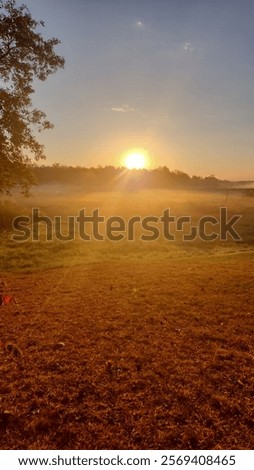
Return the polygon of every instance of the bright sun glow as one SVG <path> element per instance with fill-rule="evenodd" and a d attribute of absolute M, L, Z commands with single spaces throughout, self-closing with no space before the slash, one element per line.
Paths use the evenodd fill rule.
<path fill-rule="evenodd" d="M 131 170 L 134 169 L 141 169 L 147 167 L 148 164 L 147 157 L 144 151 L 140 151 L 139 150 L 135 151 L 132 151 L 127 153 L 124 160 L 124 164 L 127 168 Z"/>

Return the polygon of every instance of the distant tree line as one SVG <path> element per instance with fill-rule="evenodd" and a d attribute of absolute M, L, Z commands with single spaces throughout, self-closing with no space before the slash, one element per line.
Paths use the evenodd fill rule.
<path fill-rule="evenodd" d="M 213 175 L 205 177 L 195 176 L 190 177 L 188 174 L 181 171 L 171 171 L 165 166 L 153 169 L 128 170 L 125 168 L 110 166 L 91 168 L 67 166 L 58 164 L 51 166 L 37 166 L 33 167 L 33 172 L 38 185 L 52 184 L 65 185 L 73 185 L 79 188 L 87 190 L 118 190 L 155 189 L 187 188 L 206 189 L 218 189 L 230 184 L 230 182 L 218 179 Z"/>

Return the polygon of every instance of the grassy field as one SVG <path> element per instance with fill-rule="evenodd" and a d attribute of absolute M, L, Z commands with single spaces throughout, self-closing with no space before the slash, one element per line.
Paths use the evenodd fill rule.
<path fill-rule="evenodd" d="M 45 189 L 38 188 L 30 199 L 14 197 L 9 207 L 5 205 L 0 206 L 0 226 L 2 221 L 6 230 L 0 234 L 0 271 L 9 272 L 17 271 L 26 272 L 43 269 L 68 266 L 94 262 L 108 262 L 119 260 L 127 261 L 134 260 L 155 261 L 182 257 L 211 256 L 225 256 L 243 253 L 252 254 L 254 246 L 254 219 L 253 215 L 254 205 L 254 198 L 245 196 L 243 192 L 208 192 L 204 193 L 187 191 L 157 191 L 86 193 L 60 192 L 50 187 Z M 160 238 L 155 241 L 143 241 L 139 239 L 142 234 L 147 233 L 137 224 L 134 229 L 134 241 L 130 242 L 125 239 L 119 242 L 90 240 L 86 241 L 79 238 L 77 226 L 73 241 L 58 241 L 53 235 L 53 241 L 45 242 L 45 235 L 46 225 L 41 222 L 40 226 L 39 240 L 34 242 L 31 238 L 27 241 L 13 241 L 13 236 L 16 232 L 11 227 L 11 222 L 16 215 L 22 215 L 31 216 L 32 208 L 38 208 L 41 216 L 46 216 L 52 219 L 56 216 L 61 216 L 61 230 L 63 234 L 68 234 L 67 220 L 68 216 L 78 216 L 80 209 L 85 208 L 89 216 L 96 208 L 106 218 L 117 215 L 122 217 L 126 222 L 132 217 L 138 215 L 142 217 L 150 215 L 160 217 L 165 209 L 170 208 L 170 213 L 176 217 L 191 216 L 191 225 L 196 225 L 198 220 L 205 215 L 219 218 L 221 207 L 226 207 L 228 211 L 228 218 L 238 214 L 242 217 L 235 226 L 243 241 L 235 242 L 231 237 L 226 241 L 217 240 L 205 242 L 198 237 L 192 242 L 184 242 L 182 232 L 177 233 L 172 224 L 173 233 L 176 237 L 175 241 L 164 240 L 161 224 L 158 224 L 161 234 Z M 207 227 L 207 233 L 213 232 L 214 228 L 210 223 Z M 102 223 L 99 231 L 105 236 L 105 230 Z M 190 231 L 188 223 L 184 226 L 186 234 Z"/>
<path fill-rule="evenodd" d="M 168 206 L 175 215 L 191 215 L 196 222 L 201 215 L 217 215 L 220 206 L 226 206 L 231 214 L 241 214 L 242 218 L 237 226 L 242 242 L 205 242 L 198 240 L 187 243 L 178 238 L 174 243 L 161 239 L 155 242 L 86 242 L 76 239 L 70 242 L 44 241 L 13 242 L 6 218 L 6 229 L 2 234 L 0 258 L 3 283 L 2 291 L 14 295 L 18 304 L 0 305 L 0 391 L 0 449 L 252 449 L 254 445 L 254 355 L 254 285 L 253 214 L 254 199 L 237 194 L 155 191 L 135 193 L 46 194 L 40 189 L 29 201 L 18 199 L 14 202 L 21 207 L 19 214 L 29 214 L 32 207 L 39 207 L 43 215 L 75 215 L 83 206 L 90 210 L 98 207 L 103 215 L 121 215 L 126 218 L 136 215 L 158 215 Z"/>

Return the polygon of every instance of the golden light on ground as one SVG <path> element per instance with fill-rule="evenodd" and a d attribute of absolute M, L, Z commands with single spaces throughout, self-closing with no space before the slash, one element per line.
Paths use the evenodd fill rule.
<path fill-rule="evenodd" d="M 127 152 L 124 156 L 124 166 L 128 169 L 132 170 L 133 169 L 141 169 L 146 168 L 149 164 L 148 157 L 146 152 L 138 149 L 139 150 L 132 150 Z"/>

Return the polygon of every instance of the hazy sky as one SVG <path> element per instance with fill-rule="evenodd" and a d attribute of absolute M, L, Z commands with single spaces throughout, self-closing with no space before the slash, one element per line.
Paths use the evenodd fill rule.
<path fill-rule="evenodd" d="M 45 144 L 48 163 L 58 162 L 66 164 L 89 166 L 113 164 L 120 165 L 122 153 L 131 148 L 143 148 L 151 154 L 151 166 L 167 165 L 171 170 L 178 169 L 192 174 L 205 175 L 214 174 L 218 177 L 235 179 L 246 178 L 254 179 L 254 26 L 254 0 L 24 0 L 34 18 L 45 20 L 44 37 L 54 36 L 62 40 L 57 52 L 64 56 L 66 61 L 65 69 L 36 86 L 34 104 L 45 111 L 49 119 L 55 124 L 55 128 L 40 135 L 40 141 Z"/>

